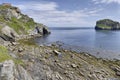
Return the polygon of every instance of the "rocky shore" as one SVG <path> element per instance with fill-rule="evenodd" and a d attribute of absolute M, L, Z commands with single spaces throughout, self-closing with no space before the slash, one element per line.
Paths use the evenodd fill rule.
<path fill-rule="evenodd" d="M 42 45 L 40 46 L 32 42 L 31 41 L 28 36 L 34 36 L 39 35 L 43 36 L 50 33 L 48 29 L 44 26 L 41 24 L 38 28 L 38 23 L 36 23 L 31 19 L 29 17 L 22 14 L 21 13 L 18 8 L 14 7 L 13 7 L 9 4 L 4 4 L 0 6 L 0 23 L 1 21 L 0 28 L 1 31 L 0 36 L 0 80 L 120 80 L 120 61 L 118 60 L 110 60 L 97 58 L 87 53 L 83 52 L 78 53 L 74 51 L 64 49 L 59 47 L 61 45 L 52 44 L 48 46 Z M 7 17 L 3 16 L 7 11 Z M 20 25 L 22 21 L 26 22 L 21 25 L 23 26 Z M 30 20 L 30 25 L 29 22 L 29 18 Z M 35 24 L 31 24 L 31 22 L 33 23 Z M 24 36 L 26 37 L 21 37 Z"/>
<path fill-rule="evenodd" d="M 2 46 L 0 48 L 4 47 L 4 50 L 8 50 L 3 52 L 6 52 L 3 57 L 1 56 L 0 58 L 1 58 L 0 68 L 1 69 L 0 74 L 0 80 L 41 80 L 87 80 L 119 80 L 120 78 L 120 61 L 118 60 L 114 60 L 100 59 L 83 52 L 79 53 L 74 52 L 76 51 L 71 51 L 60 48 L 54 44 L 52 44 L 48 46 L 39 46 L 31 42 L 28 41 L 30 40 L 22 40 L 15 42 L 17 44 L 14 44 L 8 43 L 10 44 Z M 1 59 L 5 59 L 2 61 Z"/>

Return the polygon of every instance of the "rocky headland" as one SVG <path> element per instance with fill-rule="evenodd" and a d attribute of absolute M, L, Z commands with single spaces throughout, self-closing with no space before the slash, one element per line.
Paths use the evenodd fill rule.
<path fill-rule="evenodd" d="M 102 19 L 104 20 L 100 20 L 96 22 L 96 24 L 95 29 L 98 30 L 120 30 L 120 23 L 119 22 L 108 19 Z"/>
<path fill-rule="evenodd" d="M 83 52 L 78 53 L 74 51 L 64 49 L 59 47 L 61 45 L 52 44 L 47 46 L 43 45 L 38 45 L 30 41 L 33 41 L 27 37 L 23 37 L 24 35 L 27 36 L 35 36 L 36 34 L 43 36 L 50 33 L 46 26 L 34 22 L 33 19 L 29 18 L 28 16 L 24 15 L 19 11 L 21 10 L 16 11 L 18 8 L 12 6 L 8 4 L 4 4 L 0 6 L 0 31 L 1 29 L 0 37 L 1 35 L 0 42 L 0 80 L 120 80 L 120 61 L 118 60 L 110 60 L 97 58 L 87 53 Z M 37 33 L 33 32 L 37 30 Z M 33 38 L 35 37 L 30 37 Z"/>
<path fill-rule="evenodd" d="M 26 15 L 22 14 L 19 8 L 15 7 L 8 3 L 3 3 L 5 4 L 1 4 L 0 7 L 0 37 L 5 40 L 8 41 L 15 41 L 16 39 L 31 38 L 32 36 L 36 37 L 34 36 L 41 36 L 47 34 L 51 33 L 50 32 L 46 26 L 42 24 L 34 22 L 34 20 Z"/>

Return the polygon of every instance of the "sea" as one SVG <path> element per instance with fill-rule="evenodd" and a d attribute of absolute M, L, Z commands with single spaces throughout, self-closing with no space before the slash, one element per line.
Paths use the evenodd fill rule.
<path fill-rule="evenodd" d="M 90 27 L 51 27 L 50 30 L 51 30 L 51 34 L 43 37 L 37 38 L 34 40 L 37 44 L 41 45 L 42 44 L 48 44 L 57 42 L 62 45 L 63 48 L 75 51 L 79 53 L 81 52 L 85 52 L 94 56 L 99 57 L 97 58 L 112 59 L 116 59 L 120 60 L 120 30 L 113 31 L 109 30 L 95 30 L 94 28 Z"/>

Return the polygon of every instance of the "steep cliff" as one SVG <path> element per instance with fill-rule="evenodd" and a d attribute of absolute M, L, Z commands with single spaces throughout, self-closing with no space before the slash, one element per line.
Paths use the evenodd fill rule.
<path fill-rule="evenodd" d="M 102 19 L 104 20 L 100 20 L 96 22 L 96 26 L 95 27 L 96 30 L 120 30 L 120 23 L 115 21 L 113 21 L 109 19 Z"/>
<path fill-rule="evenodd" d="M 42 24 L 34 22 L 34 20 L 26 15 L 22 14 L 19 8 L 11 6 L 12 5 L 5 3 L 7 4 L 4 4 L 0 5 L 0 36 L 5 40 L 10 40 L 14 41 L 17 37 L 18 40 L 18 38 L 27 37 L 24 35 L 34 35 L 38 34 L 42 35 L 49 34 L 50 32 L 46 26 Z"/>

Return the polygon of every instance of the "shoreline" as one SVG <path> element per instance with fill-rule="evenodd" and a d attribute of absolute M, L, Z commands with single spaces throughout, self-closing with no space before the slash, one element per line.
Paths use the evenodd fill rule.
<path fill-rule="evenodd" d="M 120 66 L 120 60 L 111 60 L 99 58 L 97 58 L 85 52 L 79 52 L 79 54 L 75 51 L 64 49 L 60 47 L 61 45 L 52 44 L 50 45 L 37 45 L 32 42 L 30 41 L 32 40 L 25 40 L 27 39 L 16 42 L 18 44 L 11 44 L 5 47 L 8 49 L 8 53 L 12 58 L 17 60 L 17 63 L 13 62 L 14 61 L 5 60 L 9 65 L 14 63 L 15 65 L 12 67 L 16 67 L 18 68 L 14 68 L 19 72 L 20 67 L 22 67 L 21 73 L 27 76 L 29 72 L 30 75 L 29 75 L 32 79 L 29 80 L 36 80 L 35 78 L 37 77 L 41 80 L 41 78 L 46 80 L 50 79 L 55 80 L 76 80 L 83 79 L 81 80 L 90 79 L 99 79 L 97 80 L 106 79 L 112 79 L 112 80 L 116 79 L 120 79 L 119 73 L 118 73 L 120 69 L 119 64 Z M 0 64 L 4 65 L 4 62 L 3 62 Z M 0 67 L 2 70 L 4 66 L 2 67 Z M 101 75 L 104 75 L 104 77 L 101 77 Z M 56 78 L 56 75 L 60 75 L 58 76 Z M 43 75 L 42 77 L 39 75 Z M 26 73 L 23 72 L 26 71 Z M 29 79 L 28 76 L 27 78 Z M 13 63 L 10 63 L 11 62 Z M 99 73 L 101 74 L 98 74 Z M 36 74 L 38 75 L 35 75 Z"/>
<path fill-rule="evenodd" d="M 96 48 L 84 46 L 78 46 L 62 43 L 64 42 L 59 41 L 46 43 L 46 42 L 43 43 L 39 41 L 39 43 L 35 42 L 35 40 L 32 42 L 34 42 L 38 45 L 47 45 L 45 46 L 50 45 L 54 45 L 59 46 L 59 48 L 68 50 L 77 52 L 78 53 L 85 52 L 91 55 L 96 57 L 97 58 L 101 58 L 105 59 L 114 60 L 115 59 L 120 60 L 120 52 L 118 51 L 107 50 L 105 49 L 100 48 Z"/>

